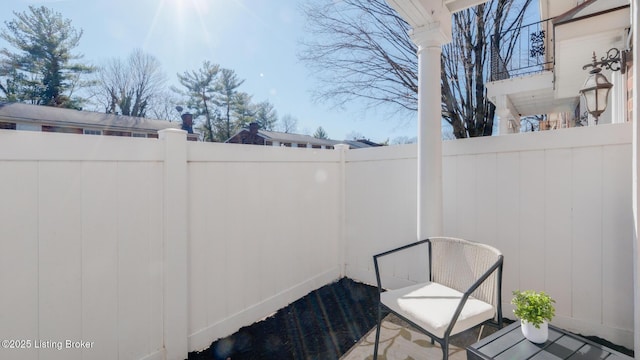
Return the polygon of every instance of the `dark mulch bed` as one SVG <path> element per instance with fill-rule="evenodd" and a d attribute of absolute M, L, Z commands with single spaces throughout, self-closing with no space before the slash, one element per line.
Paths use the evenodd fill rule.
<path fill-rule="evenodd" d="M 233 335 L 213 342 L 209 348 L 201 352 L 189 353 L 188 360 L 241 360 L 272 359 L 276 360 L 301 359 L 337 359 L 346 352 L 376 324 L 378 295 L 375 287 L 356 282 L 347 277 L 312 292 L 277 312 L 264 320 L 243 328 Z M 600 338 L 587 336 L 590 340 L 609 347 L 633 357 L 633 351 L 610 343 Z M 514 320 L 504 319 L 508 324 Z"/>
<path fill-rule="evenodd" d="M 293 359 L 337 359 L 347 351 L 376 324 L 377 314 L 377 288 L 344 278 L 334 283 L 330 284 L 310 293 L 264 320 L 243 328 L 229 337 L 213 342 L 209 348 L 201 352 L 190 352 L 188 360 L 209 360 L 276 359 L 280 360 Z"/>
<path fill-rule="evenodd" d="M 629 356 L 633 358 L 634 356 L 634 351 L 630 349 L 624 347 L 610 342 L 605 339 L 598 337 L 594 336 L 590 336 L 578 335 L 584 337 L 596 343 L 604 346 Z"/>

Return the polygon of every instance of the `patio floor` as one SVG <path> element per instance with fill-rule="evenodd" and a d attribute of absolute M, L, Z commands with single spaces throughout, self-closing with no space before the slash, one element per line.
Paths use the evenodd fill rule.
<path fill-rule="evenodd" d="M 389 315 L 385 319 L 382 324 L 378 360 L 407 359 L 442 359 L 442 350 L 438 344 L 432 345 L 428 336 L 416 331 L 396 317 Z M 449 350 L 449 359 L 454 360 L 466 360 L 466 346 L 475 343 L 478 339 L 479 329 L 476 328 L 456 336 L 452 337 L 452 343 Z M 372 359 L 375 336 L 375 328 L 374 328 L 344 355 L 339 359 L 343 360 L 359 360 Z M 487 327 L 483 332 L 483 337 L 495 331 Z"/>
<path fill-rule="evenodd" d="M 344 278 L 312 292 L 263 320 L 242 329 L 226 338 L 213 342 L 209 348 L 201 352 L 190 352 L 188 360 L 223 360 L 266 359 L 283 360 L 316 359 L 367 360 L 372 359 L 377 311 L 377 288 Z M 442 359 L 442 353 L 438 344 L 432 346 L 428 337 L 414 330 L 392 315 L 387 315 L 384 320 L 378 359 L 383 360 L 427 359 L 429 360 Z M 449 354 L 452 360 L 466 360 L 466 346 L 475 343 L 478 339 L 479 327 L 452 337 Z M 630 350 L 604 342 L 608 346 L 633 356 Z M 491 327 L 485 327 L 481 337 L 487 336 L 496 330 Z M 603 343 L 602 339 L 588 337 L 594 341 Z"/>

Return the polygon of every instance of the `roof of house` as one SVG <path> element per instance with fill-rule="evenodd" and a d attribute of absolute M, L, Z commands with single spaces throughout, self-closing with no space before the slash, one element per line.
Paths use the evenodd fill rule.
<path fill-rule="evenodd" d="M 274 141 L 289 143 L 289 142 L 293 143 L 304 144 L 308 143 L 313 144 L 329 146 L 332 146 L 341 142 L 333 140 L 327 139 L 322 139 L 316 138 L 312 136 L 306 135 L 270 131 L 262 130 L 258 130 L 258 134 L 267 139 Z"/>
<path fill-rule="evenodd" d="M 381 146 L 381 144 L 379 144 L 363 138 L 364 139 L 345 140 L 340 143 L 348 144 L 350 147 L 355 149 L 359 148 L 363 148 L 376 147 Z"/>
<path fill-rule="evenodd" d="M 352 149 L 373 147 L 377 146 L 381 145 L 365 139 L 353 140 L 346 140 L 342 141 L 329 139 L 320 139 L 312 136 L 299 134 L 279 132 L 274 131 L 258 130 L 258 135 L 263 138 L 271 141 L 275 141 L 283 143 L 289 143 L 306 144 L 330 146 L 334 146 L 338 144 L 347 144 Z M 245 128 L 238 131 L 230 139 L 243 132 L 250 130 Z"/>
<path fill-rule="evenodd" d="M 181 128 L 181 123 L 143 118 L 69 109 L 19 103 L 4 103 L 0 102 L 0 120 L 9 120 L 59 126 L 87 126 L 117 130 L 127 130 L 156 131 L 168 128 Z"/>

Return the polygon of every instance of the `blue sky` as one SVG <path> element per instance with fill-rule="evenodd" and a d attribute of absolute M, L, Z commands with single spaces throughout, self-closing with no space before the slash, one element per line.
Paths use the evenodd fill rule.
<path fill-rule="evenodd" d="M 298 119 L 298 132 L 311 134 L 321 125 L 332 139 L 342 139 L 354 131 L 376 142 L 403 136 L 414 137 L 416 132 L 415 116 L 410 117 L 390 118 L 388 110 L 368 109 L 362 104 L 356 104 L 344 110 L 333 109 L 330 104 L 316 104 L 310 96 L 315 82 L 308 69 L 297 60 L 296 53 L 300 50 L 298 40 L 311 35 L 304 32 L 304 18 L 298 7 L 303 0 L 125 0 L 4 0 L 0 19 L 2 23 L 13 18 L 13 11 L 24 12 L 29 5 L 45 5 L 59 12 L 84 32 L 77 52 L 84 54 L 86 62 L 98 65 L 111 58 L 125 58 L 137 47 L 157 58 L 161 63 L 170 84 L 178 85 L 175 74 L 200 68 L 205 59 L 234 70 L 245 83 L 238 89 L 251 94 L 256 102 L 267 100 L 273 104 L 280 118 L 287 113 Z M 0 38 L 0 46 L 5 47 L 6 43 Z"/>

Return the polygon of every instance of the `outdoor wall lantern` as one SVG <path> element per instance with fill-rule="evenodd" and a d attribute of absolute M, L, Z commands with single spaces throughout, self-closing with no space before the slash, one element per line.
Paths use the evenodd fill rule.
<path fill-rule="evenodd" d="M 588 112 L 595 118 L 595 124 L 597 125 L 599 116 L 604 112 L 607 106 L 608 97 L 610 90 L 613 86 L 604 75 L 600 73 L 603 67 L 613 71 L 620 71 L 623 75 L 625 72 L 625 62 L 624 58 L 626 52 L 620 52 L 617 48 L 613 48 L 607 51 L 607 55 L 599 61 L 596 60 L 596 55 L 594 50 L 592 63 L 583 66 L 583 71 L 592 66 L 589 75 L 580 91 L 585 100 Z"/>

